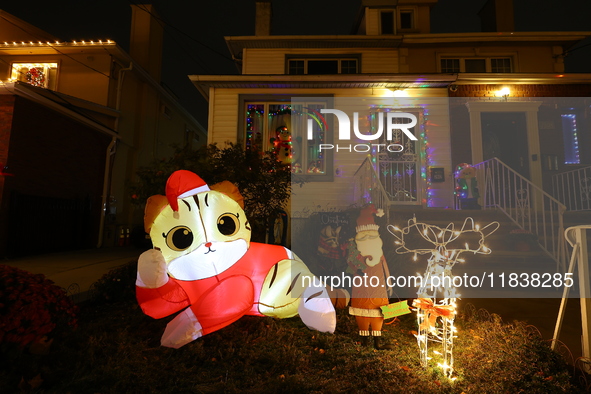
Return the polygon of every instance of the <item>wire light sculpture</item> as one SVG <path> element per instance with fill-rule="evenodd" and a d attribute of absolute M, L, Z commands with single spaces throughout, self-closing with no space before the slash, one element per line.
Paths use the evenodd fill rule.
<path fill-rule="evenodd" d="M 462 263 L 466 261 L 459 256 L 467 252 L 475 254 L 491 254 L 491 249 L 486 246 L 484 242 L 487 237 L 499 228 L 499 222 L 492 222 L 483 227 L 475 224 L 472 218 L 466 218 L 461 228 L 457 230 L 452 222 L 444 228 L 419 222 L 414 217 L 408 221 L 408 225 L 401 229 L 392 225 L 388 225 L 388 230 L 396 239 L 395 244 L 398 246 L 396 250 L 397 254 L 414 253 L 413 261 L 417 261 L 418 255 L 429 254 L 427 269 L 422 277 L 421 285 L 417 293 L 418 298 L 414 300 L 413 306 L 417 314 L 418 329 L 416 336 L 420 354 L 420 359 L 422 366 L 427 367 L 429 363 L 434 357 L 429 356 L 429 342 L 441 343 L 441 351 L 433 350 L 432 353 L 442 361 L 437 364 L 443 371 L 444 375 L 453 380 L 453 343 L 457 331 L 454 325 L 457 306 L 456 301 L 462 296 L 457 291 L 452 270 L 456 263 Z M 409 248 L 406 243 L 412 235 L 417 234 L 430 245 L 423 248 Z"/>

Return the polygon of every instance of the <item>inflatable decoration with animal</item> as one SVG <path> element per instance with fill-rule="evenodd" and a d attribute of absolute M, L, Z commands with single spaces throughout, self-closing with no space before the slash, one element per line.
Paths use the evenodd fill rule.
<path fill-rule="evenodd" d="M 294 253 L 282 246 L 250 242 L 251 228 L 241 205 L 241 197 L 236 187 L 228 182 L 209 187 L 198 175 L 186 170 L 173 172 L 166 184 L 166 196 L 153 196 L 148 199 L 144 216 L 145 226 L 154 246 L 139 257 L 136 287 L 137 300 L 143 312 L 154 318 L 162 318 L 181 311 L 168 324 L 161 339 L 161 344 L 167 347 L 178 348 L 202 336 L 220 329 L 234 322 L 244 315 L 266 316 L 284 318 L 298 315 L 308 327 L 323 332 L 335 332 L 336 318 L 333 302 L 339 297 L 332 293 L 332 302 L 326 289 L 317 280 L 310 280 L 313 276 L 307 267 Z"/>

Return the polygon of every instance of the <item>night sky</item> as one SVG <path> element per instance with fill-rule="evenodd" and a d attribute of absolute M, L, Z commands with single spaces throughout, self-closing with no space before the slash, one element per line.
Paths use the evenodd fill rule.
<path fill-rule="evenodd" d="M 180 101 L 205 128 L 207 121 L 207 104 L 186 77 L 192 74 L 236 74 L 237 70 L 225 45 L 224 36 L 254 35 L 254 0 L 220 0 L 216 1 L 194 0 L 155 0 L 151 2 L 166 23 L 162 82 L 177 95 Z M 90 2 L 77 0 L 53 0 L 49 3 L 36 1 L 20 2 L 6 2 L 0 6 L 5 11 L 66 41 L 108 39 L 115 40 L 124 50 L 128 51 L 131 14 L 130 4 L 140 2 L 121 0 L 103 0 L 99 2 Z M 298 1 L 274 0 L 272 34 L 280 35 L 299 34 L 349 34 L 361 0 L 302 0 Z M 591 31 L 591 0 L 515 0 L 515 31 Z M 432 11 L 432 32 L 461 32 L 480 31 L 480 22 L 477 13 L 487 0 L 440 0 Z M 588 46 L 574 51 L 566 58 L 567 72 L 591 72 L 591 40 L 581 43 Z"/>

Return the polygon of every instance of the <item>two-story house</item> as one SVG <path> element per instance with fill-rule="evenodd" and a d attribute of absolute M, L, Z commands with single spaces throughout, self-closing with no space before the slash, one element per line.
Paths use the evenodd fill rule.
<path fill-rule="evenodd" d="M 270 150 L 281 126 L 292 130 L 292 170 L 307 180 L 292 201 L 292 214 L 300 215 L 317 207 L 323 209 L 342 208 L 359 201 L 355 189 L 362 164 L 367 156 L 390 205 L 408 205 L 443 208 L 455 206 L 455 168 L 460 163 L 478 163 L 497 156 L 538 187 L 547 186 L 551 173 L 569 165 L 568 151 L 577 145 L 577 164 L 591 163 L 589 124 L 584 124 L 590 109 L 585 99 L 591 92 L 591 74 L 566 74 L 563 57 L 573 45 L 590 36 L 591 32 L 514 32 L 511 1 L 490 1 L 481 12 L 483 32 L 467 33 L 431 33 L 429 12 L 438 0 L 363 0 L 352 35 L 318 36 L 273 36 L 270 31 L 271 1 L 258 1 L 255 36 L 225 37 L 227 46 L 240 71 L 240 75 L 194 75 L 189 78 L 209 102 L 208 142 L 239 141 L 247 148 Z M 368 140 L 352 137 L 346 146 L 339 139 L 340 125 L 333 113 L 321 111 L 336 108 L 347 113 L 351 129 L 357 124 L 361 132 L 374 133 L 383 114 L 400 112 L 414 115 L 418 121 L 411 131 L 417 140 L 395 131 L 392 141 L 402 146 L 398 152 L 386 152 L 380 147 L 362 147 Z M 543 98 L 578 97 L 568 109 L 563 101 L 544 102 Z M 566 130 L 573 115 L 578 117 L 578 130 Z M 367 189 L 377 189 L 375 181 L 366 183 Z M 321 149 L 322 144 L 334 145 L 334 149 Z"/>
<path fill-rule="evenodd" d="M 133 5 L 129 54 L 108 38 L 82 38 L 78 41 L 63 41 L 8 13 L 0 10 L 0 169 L 0 254 L 12 256 L 115 244 L 122 230 L 141 224 L 142 213 L 131 205 L 129 186 L 139 166 L 150 164 L 152 160 L 171 156 L 173 143 L 190 143 L 197 146 L 206 142 L 205 129 L 177 102 L 176 97 L 160 85 L 162 38 L 162 28 L 153 17 L 155 10 L 150 5 Z"/>

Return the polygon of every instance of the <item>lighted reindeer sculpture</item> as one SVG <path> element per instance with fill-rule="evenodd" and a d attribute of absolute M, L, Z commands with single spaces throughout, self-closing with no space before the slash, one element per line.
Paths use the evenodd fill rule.
<path fill-rule="evenodd" d="M 438 366 L 442 368 L 444 373 L 448 378 L 452 378 L 453 370 L 453 343 L 456 331 L 454 324 L 456 313 L 456 300 L 461 296 L 456 290 L 454 278 L 452 270 L 456 263 L 466 261 L 459 257 L 466 252 L 477 254 L 490 254 L 491 250 L 484 244 L 484 239 L 499 228 L 499 222 L 492 222 L 482 228 L 474 224 L 473 218 L 466 218 L 460 230 L 456 229 L 453 223 L 444 228 L 433 225 L 418 222 L 414 218 L 408 221 L 408 225 L 401 229 L 395 226 L 389 225 L 387 230 L 396 238 L 397 254 L 414 253 L 413 258 L 416 262 L 418 255 L 429 254 L 427 269 L 422 277 L 421 285 L 418 291 L 418 298 L 414 300 L 413 305 L 417 311 L 418 331 L 416 336 L 420 352 L 421 364 L 426 368 L 430 359 L 428 351 L 428 345 L 429 341 L 441 343 L 441 352 L 433 351 L 442 359 Z M 415 234 L 415 230 L 431 247 L 411 249 L 405 243 L 411 234 Z M 472 234 L 471 238 L 466 236 Z"/>

